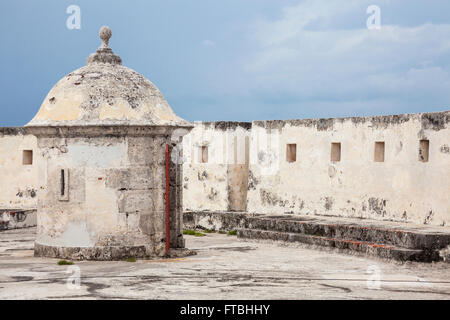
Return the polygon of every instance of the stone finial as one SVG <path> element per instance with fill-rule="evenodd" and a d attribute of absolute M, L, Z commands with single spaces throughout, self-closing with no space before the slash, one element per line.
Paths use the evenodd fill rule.
<path fill-rule="evenodd" d="M 96 53 L 91 54 L 87 59 L 87 64 L 96 63 L 106 63 L 115 65 L 117 64 L 121 64 L 122 62 L 121 58 L 117 55 L 114 54 L 112 50 L 109 46 L 109 41 L 112 35 L 112 32 L 110 28 L 106 26 L 102 26 L 99 31 L 99 36 L 102 41 L 101 46 L 97 49 Z"/>
<path fill-rule="evenodd" d="M 102 26 L 99 32 L 100 39 L 102 40 L 102 45 L 100 46 L 104 48 L 109 47 L 109 39 L 111 38 L 112 34 L 112 33 L 111 29 L 107 26 Z"/>

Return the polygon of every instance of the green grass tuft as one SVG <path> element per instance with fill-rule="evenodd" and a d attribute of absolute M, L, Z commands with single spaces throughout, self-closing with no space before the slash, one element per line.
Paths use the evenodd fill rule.
<path fill-rule="evenodd" d="M 198 232 L 194 230 L 187 229 L 183 231 L 183 234 L 188 235 L 192 235 L 198 237 L 206 236 L 204 235 L 206 234 L 199 232 Z"/>
<path fill-rule="evenodd" d="M 73 263 L 74 262 L 65 260 L 61 260 L 56 264 L 61 265 L 73 265 Z"/>
<path fill-rule="evenodd" d="M 138 260 L 136 258 L 132 257 L 125 259 L 126 262 L 135 262 Z"/>
<path fill-rule="evenodd" d="M 232 230 L 228 232 L 229 237 L 230 236 L 234 236 L 237 235 L 237 231 L 236 230 Z"/>

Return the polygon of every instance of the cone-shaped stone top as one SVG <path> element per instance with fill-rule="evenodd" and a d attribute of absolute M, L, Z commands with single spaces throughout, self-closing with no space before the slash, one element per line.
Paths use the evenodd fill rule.
<path fill-rule="evenodd" d="M 176 116 L 159 90 L 153 83 L 137 72 L 122 65 L 122 60 L 109 46 L 109 41 L 112 35 L 111 29 L 105 26 L 100 29 L 99 33 L 102 43 L 95 53 L 91 54 L 87 59 L 87 65 L 70 73 L 59 81 L 50 91 L 44 100 L 38 112 L 26 126 L 78 126 L 101 125 L 130 125 L 171 126 L 190 126 L 190 123 Z"/>

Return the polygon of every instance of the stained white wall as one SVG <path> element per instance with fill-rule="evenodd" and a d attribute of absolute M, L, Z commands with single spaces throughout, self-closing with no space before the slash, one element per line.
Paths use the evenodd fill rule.
<path fill-rule="evenodd" d="M 183 138 L 183 153 L 184 157 L 183 168 L 183 211 L 244 211 L 246 206 L 247 178 L 249 157 L 248 153 L 250 137 L 250 123 L 225 122 L 196 122 L 193 130 Z M 207 163 L 201 163 L 201 146 L 206 146 L 208 150 L 208 156 Z"/>
<path fill-rule="evenodd" d="M 279 213 L 308 214 L 392 220 L 437 225 L 450 225 L 450 155 L 449 151 L 450 135 L 449 124 L 450 112 L 430 114 L 421 114 L 385 117 L 307 120 L 252 122 L 248 200 L 248 211 L 254 213 Z M 429 139 L 429 162 L 418 162 L 419 140 Z M 385 162 L 374 162 L 374 146 L 376 141 L 385 141 Z M 341 162 L 330 161 L 331 142 L 341 142 Z M 286 161 L 286 146 L 289 142 L 297 144 L 297 160 L 291 163 Z"/>
<path fill-rule="evenodd" d="M 450 111 L 438 113 L 381 117 L 272 121 L 254 121 L 251 125 L 228 122 L 196 123 L 194 128 L 183 140 L 183 211 L 247 211 L 252 213 L 283 214 L 310 214 L 392 220 L 446 226 L 450 225 L 450 134 L 449 125 Z M 17 130 L 1 130 L 0 135 L 0 209 L 36 209 L 38 195 L 45 186 L 38 179 L 38 170 L 46 170 L 39 162 L 35 137 Z M 92 156 L 90 147 L 81 142 L 69 146 L 68 154 L 72 155 L 70 164 L 82 167 L 84 159 L 97 159 L 96 167 L 120 167 L 119 159 L 124 147 L 120 144 L 108 146 L 96 146 L 96 156 Z M 430 140 L 429 162 L 418 162 L 419 142 L 422 138 Z M 374 146 L 376 141 L 385 141 L 385 162 L 374 162 Z M 341 162 L 330 161 L 331 142 L 341 142 Z M 297 144 L 297 160 L 291 163 L 286 161 L 286 146 L 289 142 Z M 22 165 L 22 150 L 34 150 L 33 166 Z M 200 146 L 208 146 L 208 163 L 199 163 L 199 150 Z M 92 194 L 101 195 L 95 185 L 105 181 L 92 181 Z"/>
<path fill-rule="evenodd" d="M 37 151 L 36 146 L 37 144 L 36 139 L 33 135 L 23 134 L 16 130 L 12 130 L 11 134 L 5 134 L 0 131 L 0 209 L 36 209 L 37 205 L 37 196 L 40 191 L 40 186 L 38 182 L 38 168 L 40 164 L 36 153 Z M 33 165 L 23 165 L 22 159 L 23 155 L 23 150 L 33 150 Z"/>

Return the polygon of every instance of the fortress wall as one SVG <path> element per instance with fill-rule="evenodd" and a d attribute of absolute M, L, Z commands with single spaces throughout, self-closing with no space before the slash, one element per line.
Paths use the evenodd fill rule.
<path fill-rule="evenodd" d="M 193 130 L 183 138 L 183 165 L 182 186 L 184 211 L 247 211 L 251 213 L 282 214 L 302 214 L 368 218 L 448 226 L 450 222 L 450 132 L 449 127 L 450 111 L 445 112 L 375 117 L 275 121 L 233 122 L 197 122 Z M 29 224 L 35 217 L 22 224 L 10 212 L 21 211 L 35 215 L 38 194 L 46 187 L 38 183 L 38 170 L 41 165 L 36 145 L 36 138 L 28 132 L 27 128 L 0 128 L 0 220 L 12 227 Z M 340 143 L 340 161 L 331 160 L 331 143 Z M 422 157 L 419 161 L 419 149 L 428 141 L 428 161 Z M 33 151 L 32 164 L 24 164 L 24 150 Z M 379 158 L 383 147 L 375 142 L 384 142 L 384 161 L 375 161 L 375 148 Z"/>
<path fill-rule="evenodd" d="M 449 150 L 450 136 L 450 111 L 445 112 L 390 116 L 328 119 L 273 121 L 254 121 L 252 124 L 247 209 L 250 213 L 285 214 L 302 214 L 353 217 L 400 221 L 436 225 L 450 225 L 450 154 Z M 331 143 L 340 143 L 340 161 L 331 161 Z M 427 142 L 429 147 L 428 162 L 424 162 Z M 383 146 L 384 141 L 384 160 L 381 163 Z M 419 149 L 422 144 L 422 153 L 419 161 Z M 286 144 L 296 144 L 295 148 Z M 296 153 L 293 161 L 291 153 Z"/>
<path fill-rule="evenodd" d="M 34 226 L 36 225 L 37 196 L 41 189 L 38 180 L 38 171 L 39 161 L 35 155 L 37 142 L 35 137 L 27 132 L 25 128 L 0 128 L 0 230 Z M 27 164 L 24 164 L 24 156 L 25 158 Z"/>
<path fill-rule="evenodd" d="M 193 130 L 183 138 L 183 153 L 184 157 L 183 168 L 183 211 L 244 211 L 246 204 L 248 172 L 250 132 L 251 124 L 243 122 L 196 122 Z"/>
<path fill-rule="evenodd" d="M 27 133 L 27 130 L 23 128 L 5 128 L 0 128 L 0 209 L 35 209 L 37 206 L 37 197 L 40 187 L 38 181 L 38 171 L 39 161 L 36 155 L 36 137 Z M 24 164 L 24 157 L 29 161 L 31 153 L 29 152 L 24 156 L 24 150 L 32 151 L 32 164 Z"/>

